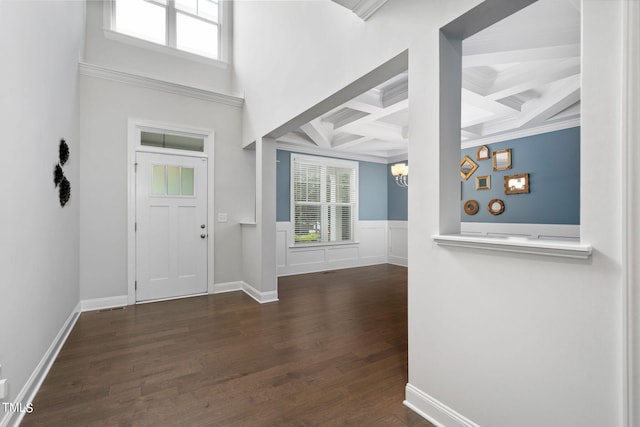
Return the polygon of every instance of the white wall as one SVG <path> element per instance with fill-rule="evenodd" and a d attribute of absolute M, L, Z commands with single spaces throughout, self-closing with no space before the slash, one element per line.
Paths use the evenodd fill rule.
<path fill-rule="evenodd" d="M 619 184 L 627 177 L 621 176 L 620 96 L 621 68 L 621 0 L 584 0 L 584 27 L 582 183 L 582 238 L 596 249 L 590 262 L 583 262 L 495 252 L 446 248 L 435 245 L 430 237 L 439 232 L 448 215 L 459 216 L 459 212 L 441 211 L 439 190 L 441 176 L 439 152 L 439 28 L 480 2 L 468 0 L 429 2 L 416 0 L 390 1 L 365 23 L 344 9 L 327 2 L 240 2 L 235 9 L 237 75 L 235 86 L 247 89 L 243 142 L 271 131 L 403 50 L 409 48 L 411 185 L 409 189 L 409 389 L 407 399 L 430 416 L 440 416 L 434 401 L 480 425 L 620 426 L 623 415 L 623 326 L 621 263 L 621 197 Z M 443 425 L 459 425 L 447 414 Z"/>
<path fill-rule="evenodd" d="M 0 377 L 9 380 L 9 396 L 4 402 L 14 401 L 78 302 L 78 264 L 79 260 L 78 237 L 80 140 L 78 132 L 77 63 L 82 47 L 84 24 L 84 3 L 75 1 L 39 2 L 1 1 L 0 6 L 0 52 L 2 56 L 0 71 L 0 111 L 3 135 L 3 153 L 0 159 L 2 206 L 0 213 L 0 327 Z M 53 170 L 58 160 L 59 140 L 64 137 L 70 148 L 70 157 L 63 169 L 71 184 L 71 198 L 63 209 L 58 202 L 58 192 L 53 183 Z M 6 414 L 0 409 L 0 425 Z"/>
<path fill-rule="evenodd" d="M 89 75 L 82 75 L 80 81 L 81 185 L 80 232 L 80 285 L 82 300 L 127 295 L 127 123 L 130 118 L 214 130 L 214 161 L 208 165 L 214 168 L 214 212 L 209 212 L 209 225 L 214 227 L 214 274 L 209 277 L 210 285 L 242 281 L 242 239 L 240 221 L 254 217 L 254 153 L 241 149 L 241 108 L 174 93 L 107 80 Z M 87 3 L 87 22 L 85 62 L 109 69 L 153 78 L 162 81 L 228 94 L 230 87 L 230 71 L 106 39 L 103 33 L 103 4 L 97 1 Z M 228 213 L 228 222 L 217 222 L 218 212 Z"/>
<path fill-rule="evenodd" d="M 242 280 L 240 221 L 253 216 L 253 183 L 246 176 L 252 164 L 251 153 L 240 148 L 240 130 L 241 110 L 238 108 L 82 75 L 80 82 L 81 106 L 81 145 L 80 234 L 81 261 L 80 268 L 81 299 L 91 299 L 127 295 L 127 123 L 130 118 L 215 130 L 214 162 L 209 164 L 214 168 L 214 212 L 209 212 L 209 224 L 214 226 L 215 261 L 213 284 Z M 228 222 L 217 223 L 217 212 L 228 213 Z"/>
<path fill-rule="evenodd" d="M 243 117 L 243 141 L 247 143 L 269 133 L 274 129 L 406 49 L 416 30 L 429 20 L 424 2 L 413 0 L 388 2 L 380 12 L 384 17 L 375 15 L 365 23 L 351 11 L 333 2 L 327 1 L 302 0 L 298 1 L 238 1 L 234 7 L 234 92 L 245 92 L 246 104 Z M 448 1 L 441 0 L 433 3 L 449 9 Z M 275 109 L 273 102 L 284 99 L 288 102 L 279 102 Z M 424 15 L 424 20 L 415 18 Z"/>

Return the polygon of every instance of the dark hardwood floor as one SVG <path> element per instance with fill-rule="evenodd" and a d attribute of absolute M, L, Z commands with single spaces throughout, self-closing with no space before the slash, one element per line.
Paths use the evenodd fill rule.
<path fill-rule="evenodd" d="M 132 306 L 117 310 L 82 313 L 33 403 L 34 412 L 25 416 L 22 426 L 433 426 L 402 405 L 407 377 L 407 305 L 406 268 L 389 265 L 375 266 L 279 278 L 279 302 L 260 305 L 242 292 L 237 292 Z"/>

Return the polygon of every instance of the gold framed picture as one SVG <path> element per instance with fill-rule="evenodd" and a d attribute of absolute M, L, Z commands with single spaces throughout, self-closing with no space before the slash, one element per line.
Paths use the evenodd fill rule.
<path fill-rule="evenodd" d="M 485 175 L 487 176 L 480 176 L 476 177 L 476 190 L 489 190 L 491 187 L 491 179 L 490 181 L 491 176 L 489 175 Z"/>

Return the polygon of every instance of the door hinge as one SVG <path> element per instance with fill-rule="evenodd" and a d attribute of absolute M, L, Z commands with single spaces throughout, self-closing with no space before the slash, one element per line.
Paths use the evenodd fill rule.
<path fill-rule="evenodd" d="M 134 281 L 134 287 L 136 291 L 137 289 L 137 281 L 138 280 Z"/>
<path fill-rule="evenodd" d="M 138 163 L 136 163 L 138 162 L 134 163 L 134 172 L 137 172 Z"/>
<path fill-rule="evenodd" d="M 134 232 L 137 232 L 137 222 L 134 222 Z"/>

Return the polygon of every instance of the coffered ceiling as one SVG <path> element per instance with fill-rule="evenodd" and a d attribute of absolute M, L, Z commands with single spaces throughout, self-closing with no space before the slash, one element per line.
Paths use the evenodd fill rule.
<path fill-rule="evenodd" d="M 462 73 L 461 138 L 462 148 L 580 125 L 580 0 L 540 0 L 527 8 L 463 41 Z M 331 110 L 277 140 L 287 148 L 304 147 L 318 149 L 337 156 L 346 154 L 371 156 L 392 161 L 407 157 L 409 126 L 408 72 L 403 72 L 384 83 Z"/>

